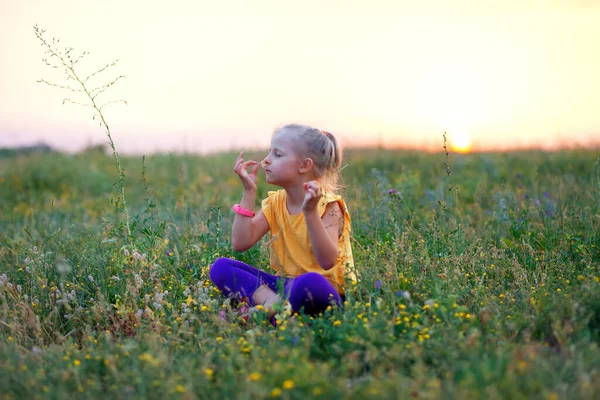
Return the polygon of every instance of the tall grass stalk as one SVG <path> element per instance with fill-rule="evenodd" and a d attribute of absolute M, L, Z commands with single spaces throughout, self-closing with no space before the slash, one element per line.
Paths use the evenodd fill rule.
<path fill-rule="evenodd" d="M 131 240 L 130 218 L 125 195 L 125 173 L 111 135 L 111 131 L 102 109 L 109 104 L 118 103 L 128 104 L 125 100 L 115 100 L 100 102 L 98 97 L 126 76 L 120 75 L 106 83 L 91 87 L 91 79 L 105 72 L 111 67 L 115 67 L 118 60 L 108 64 L 83 78 L 76 70 L 78 64 L 89 52 L 85 51 L 76 57 L 72 47 L 66 47 L 62 51 L 58 44 L 60 40 L 53 37 L 50 43 L 44 36 L 46 31 L 35 25 L 34 31 L 37 38 L 45 49 L 46 57 L 41 60 L 48 66 L 54 69 L 62 69 L 66 75 L 67 85 L 56 84 L 41 78 L 38 82 L 83 96 L 84 102 L 65 97 L 62 104 L 69 103 L 94 108 L 93 120 L 99 117 L 99 125 L 104 128 L 116 163 L 119 177 L 118 184 L 118 189 L 120 196 L 116 203 L 116 208 L 125 214 L 125 226 L 129 240 Z M 70 81 L 74 81 L 76 87 L 70 86 Z"/>

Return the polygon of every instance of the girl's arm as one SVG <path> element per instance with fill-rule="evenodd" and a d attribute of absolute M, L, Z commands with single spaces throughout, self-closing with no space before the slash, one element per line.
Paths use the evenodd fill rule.
<path fill-rule="evenodd" d="M 235 251 L 241 252 L 253 247 L 269 230 L 269 225 L 261 209 L 253 218 L 241 215 L 236 213 L 232 228 L 232 246 Z M 253 209 L 255 193 L 251 194 L 245 192 L 240 205 L 243 208 L 251 210 Z"/>
<path fill-rule="evenodd" d="M 325 270 L 331 269 L 336 263 L 339 254 L 338 241 L 343 224 L 343 214 L 338 202 L 332 202 L 327 205 L 324 215 L 321 219 L 317 210 L 305 211 L 305 218 L 310 239 L 313 252 L 318 263 Z"/>
<path fill-rule="evenodd" d="M 232 230 L 232 245 L 233 249 L 240 252 L 249 249 L 265 235 L 269 229 L 268 223 L 261 209 L 256 215 L 252 218 L 238 214 L 235 215 Z M 237 158 L 234 167 L 235 173 L 239 176 L 244 188 L 244 193 L 240 205 L 243 209 L 253 210 L 256 194 L 256 190 L 258 163 L 252 160 L 245 161 L 243 157 L 244 153 L 242 150 Z M 252 169 L 248 173 L 248 167 Z"/>

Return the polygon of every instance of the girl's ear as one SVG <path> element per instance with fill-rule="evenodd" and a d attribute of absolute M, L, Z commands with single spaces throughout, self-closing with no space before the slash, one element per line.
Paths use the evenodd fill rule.
<path fill-rule="evenodd" d="M 302 160 L 302 161 L 299 168 L 299 173 L 304 174 L 302 173 L 306 173 L 312 170 L 313 166 L 313 160 L 310 158 L 306 158 Z"/>

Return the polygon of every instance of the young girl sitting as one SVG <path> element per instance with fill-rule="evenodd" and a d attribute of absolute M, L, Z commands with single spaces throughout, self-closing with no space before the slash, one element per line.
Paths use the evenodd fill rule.
<path fill-rule="evenodd" d="M 242 262 L 226 258 L 218 258 L 211 267 L 210 278 L 219 289 L 227 295 L 237 296 L 252 306 L 260 305 L 269 310 L 285 298 L 290 302 L 292 310 L 312 315 L 322 312 L 332 303 L 343 304 L 346 277 L 355 281 L 352 252 L 350 242 L 350 217 L 343 199 L 335 194 L 341 161 L 341 152 L 333 134 L 304 125 L 290 124 L 277 129 L 273 134 L 269 155 L 260 163 L 266 172 L 266 182 L 282 187 L 278 191 L 270 192 L 257 213 L 253 212 L 257 187 L 257 173 L 259 165 L 256 161 L 245 161 L 241 151 L 233 168 L 245 189 L 241 202 L 232 207 L 236 213 L 232 230 L 232 246 L 237 251 L 244 251 L 255 245 L 266 233 L 270 231 L 270 263 L 276 274 L 264 272 Z"/>

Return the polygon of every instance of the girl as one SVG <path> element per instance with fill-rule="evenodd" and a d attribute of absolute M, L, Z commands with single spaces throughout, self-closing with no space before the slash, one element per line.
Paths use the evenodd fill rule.
<path fill-rule="evenodd" d="M 277 129 L 273 134 L 269 155 L 260 163 L 265 171 L 267 183 L 279 186 L 281 190 L 269 192 L 257 214 L 253 210 L 257 188 L 257 173 L 259 165 L 256 161 L 245 161 L 241 151 L 233 168 L 243 184 L 244 192 L 241 202 L 232 207 L 236 213 L 232 230 L 232 246 L 237 251 L 245 251 L 257 243 L 266 233 L 270 231 L 270 263 L 276 274 L 270 274 L 238 261 L 226 258 L 217 259 L 211 267 L 210 276 L 215 285 L 227 295 L 239 296 L 251 305 L 260 305 L 269 310 L 276 304 L 282 302 L 282 296 L 289 301 L 293 310 L 313 315 L 322 312 L 332 303 L 343 304 L 345 277 L 354 280 L 352 251 L 350 244 L 350 217 L 342 197 L 335 195 L 341 160 L 341 152 L 333 134 L 304 125 L 290 124 Z"/>

